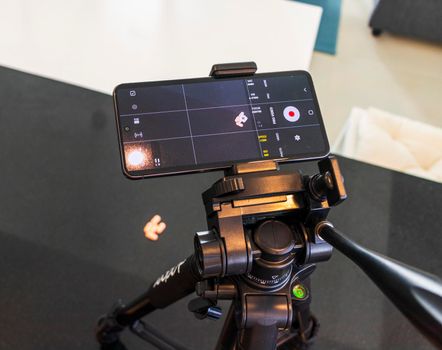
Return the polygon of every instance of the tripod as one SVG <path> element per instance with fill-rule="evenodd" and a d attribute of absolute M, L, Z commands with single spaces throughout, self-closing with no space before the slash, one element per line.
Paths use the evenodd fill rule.
<path fill-rule="evenodd" d="M 203 194 L 209 231 L 197 232 L 194 239 L 195 253 L 166 272 L 155 281 L 147 292 L 129 304 L 117 306 L 111 313 L 100 320 L 97 333 L 100 344 L 108 345 L 118 341 L 118 332 L 126 326 L 131 326 L 136 333 L 142 333 L 138 320 L 155 309 L 163 308 L 195 291 L 199 297 L 189 302 L 189 309 L 199 318 L 220 318 L 221 311 L 217 304 L 217 300 L 233 300 L 216 348 L 228 350 L 251 349 L 258 350 L 306 348 L 312 341 L 318 329 L 318 321 L 311 315 L 309 306 L 311 297 L 309 277 L 315 268 L 315 263 L 329 260 L 333 248 L 315 233 L 316 224 L 325 219 L 331 206 L 340 203 L 346 196 L 336 158 L 330 157 L 319 162 L 320 173 L 313 176 L 304 176 L 299 172 L 281 173 L 276 162 L 266 162 L 237 165 L 225 173 L 225 177 L 217 182 Z"/>
<path fill-rule="evenodd" d="M 202 194 L 206 211 L 208 231 L 196 233 L 194 240 L 194 254 L 167 271 L 155 281 L 145 293 L 126 305 L 119 301 L 109 313 L 99 319 L 95 335 L 102 349 L 122 350 L 126 349 L 119 339 L 119 333 L 129 326 L 134 333 L 163 350 L 188 350 L 174 341 L 168 339 L 139 319 L 157 309 L 161 309 L 194 292 L 199 296 L 189 303 L 189 309 L 198 318 L 220 318 L 221 310 L 217 305 L 218 299 L 232 301 L 215 350 L 271 350 L 306 349 L 312 343 L 320 325 L 310 311 L 311 292 L 309 278 L 317 263 L 327 261 L 331 255 L 333 246 L 357 264 L 412 323 L 436 346 L 442 348 L 442 282 L 436 277 L 361 247 L 336 230 L 326 219 L 330 208 L 346 200 L 346 193 L 337 160 L 332 156 L 318 162 L 319 173 L 307 177 L 298 172 L 282 173 L 275 161 L 237 164 L 225 172 L 225 176 Z M 210 75 L 216 78 L 253 75 L 257 64 L 246 62 L 213 66 Z"/>

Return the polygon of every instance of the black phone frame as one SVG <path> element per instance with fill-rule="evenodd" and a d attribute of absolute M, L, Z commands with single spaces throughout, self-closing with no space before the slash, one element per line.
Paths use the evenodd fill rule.
<path fill-rule="evenodd" d="M 238 163 L 244 163 L 251 162 L 256 163 L 272 161 L 279 163 L 287 163 L 317 160 L 327 157 L 330 153 L 330 148 L 318 100 L 311 76 L 309 72 L 302 70 L 295 70 L 293 71 L 284 71 L 261 73 L 256 74 L 252 73 L 243 75 L 233 75 L 222 77 L 214 75 L 209 77 L 185 79 L 154 81 L 148 82 L 128 83 L 120 84 L 115 87 L 112 94 L 118 138 L 122 170 L 125 176 L 131 179 L 135 179 L 196 173 L 228 169 Z M 304 75 L 308 81 L 314 105 L 316 110 L 325 149 L 319 153 L 312 154 L 304 153 L 296 157 L 291 157 L 260 159 L 243 159 L 238 161 L 226 162 L 215 162 L 210 164 L 186 166 L 168 167 L 166 171 L 160 168 L 156 171 L 154 169 L 131 171 L 127 170 L 124 153 L 124 147 L 122 141 L 122 135 L 123 131 L 119 121 L 119 114 L 117 100 L 117 91 L 121 89 L 134 89 L 142 87 L 154 86 L 173 85 L 190 83 L 209 82 L 217 80 L 243 80 L 249 77 L 258 78 L 285 76 L 292 75 Z"/>

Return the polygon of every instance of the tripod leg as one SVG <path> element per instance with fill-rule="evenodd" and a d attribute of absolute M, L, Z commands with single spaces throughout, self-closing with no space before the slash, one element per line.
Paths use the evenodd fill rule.
<path fill-rule="evenodd" d="M 237 338 L 237 350 L 275 350 L 277 346 L 277 341 L 279 329 L 286 329 L 290 326 L 291 314 L 290 296 L 283 294 L 271 294 L 273 293 L 261 294 L 247 293 L 241 299 L 240 304 L 242 312 L 241 319 L 242 326 Z"/>
<path fill-rule="evenodd" d="M 234 302 L 232 302 L 226 317 L 224 325 L 219 336 L 217 344 L 215 350 L 234 350 L 235 348 L 236 339 L 238 334 L 238 330 L 236 326 L 235 315 L 234 316 L 235 311 Z"/>
<path fill-rule="evenodd" d="M 269 324 L 258 324 L 251 328 L 247 328 L 243 330 L 241 338 L 241 344 L 238 350 L 275 350 L 276 348 L 278 332 L 278 328 L 276 322 Z"/>
<path fill-rule="evenodd" d="M 99 320 L 96 331 L 97 340 L 102 344 L 113 343 L 118 340 L 118 333 L 122 331 L 125 327 L 131 325 L 139 319 L 158 308 L 164 308 L 171 304 L 195 291 L 195 286 L 197 282 L 202 280 L 194 254 L 167 271 L 155 281 L 145 293 L 126 305 L 120 304 L 112 310 L 109 314 L 104 316 Z"/>

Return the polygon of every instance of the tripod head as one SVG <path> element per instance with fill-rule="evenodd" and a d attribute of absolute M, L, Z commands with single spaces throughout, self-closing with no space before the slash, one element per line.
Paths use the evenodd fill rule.
<path fill-rule="evenodd" d="M 282 283 L 287 276 L 291 264 L 303 265 L 328 260 L 332 252 L 331 246 L 315 234 L 314 229 L 317 223 L 326 218 L 331 206 L 339 204 L 347 197 L 337 161 L 333 156 L 319 162 L 320 172 L 312 177 L 303 175 L 299 172 L 282 173 L 275 162 L 248 164 L 238 164 L 226 172 L 225 176 L 202 194 L 206 210 L 208 227 L 212 230 L 197 233 L 195 237 L 195 249 L 200 268 L 200 272 L 203 278 L 232 276 L 245 274 L 250 283 L 265 289 L 273 289 Z"/>

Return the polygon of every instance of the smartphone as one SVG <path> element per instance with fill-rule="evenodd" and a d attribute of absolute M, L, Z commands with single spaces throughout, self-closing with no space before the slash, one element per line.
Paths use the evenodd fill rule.
<path fill-rule="evenodd" d="M 319 159 L 328 156 L 329 146 L 319 106 L 310 74 L 304 71 L 281 72 L 257 74 L 246 77 L 220 78 L 204 78 L 122 84 L 116 87 L 113 94 L 123 172 L 130 178 L 138 178 L 222 169 L 230 167 L 236 163 L 270 160 L 285 162 Z"/>

